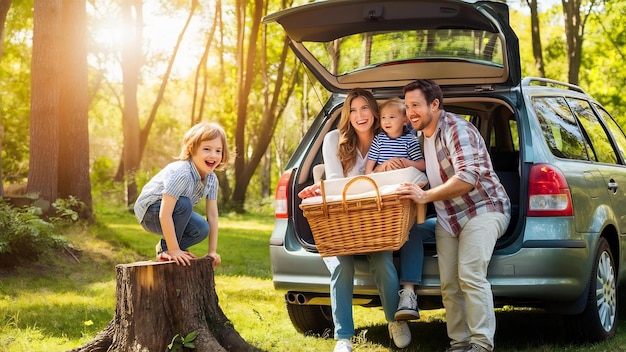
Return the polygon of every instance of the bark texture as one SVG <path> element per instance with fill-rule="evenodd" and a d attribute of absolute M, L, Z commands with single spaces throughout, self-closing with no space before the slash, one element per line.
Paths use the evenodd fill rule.
<path fill-rule="evenodd" d="M 193 259 L 190 267 L 177 266 L 174 262 L 142 262 L 116 265 L 117 284 L 115 317 L 93 340 L 73 350 L 73 352 L 118 351 L 138 352 L 167 351 L 173 337 L 177 334 L 183 337 L 195 330 L 198 334 L 194 342 L 196 351 L 260 351 L 245 341 L 234 328 L 219 306 L 215 286 L 211 258 Z"/>

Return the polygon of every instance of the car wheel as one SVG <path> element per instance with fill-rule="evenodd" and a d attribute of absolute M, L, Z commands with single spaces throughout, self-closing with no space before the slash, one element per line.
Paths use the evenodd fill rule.
<path fill-rule="evenodd" d="M 594 264 L 590 279 L 590 288 L 587 297 L 584 311 L 580 314 L 574 317 L 574 321 L 578 327 L 578 331 L 585 340 L 593 342 L 602 341 L 610 338 L 615 335 L 617 326 L 618 315 L 617 314 L 617 299 L 616 270 L 613 255 L 606 239 L 601 238 L 599 242 Z"/>
<path fill-rule="evenodd" d="M 292 323 L 296 330 L 306 335 L 313 335 L 325 337 L 333 336 L 334 326 L 332 319 L 331 307 L 326 305 L 300 305 L 287 303 L 287 310 Z"/>

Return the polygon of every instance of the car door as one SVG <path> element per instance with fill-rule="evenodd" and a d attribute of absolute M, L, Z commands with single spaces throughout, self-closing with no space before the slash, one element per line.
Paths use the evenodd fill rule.
<path fill-rule="evenodd" d="M 613 211 L 618 221 L 619 231 L 622 233 L 626 232 L 626 168 L 623 149 L 626 145 L 626 140 L 622 131 L 604 109 L 599 108 L 595 110 L 589 101 L 582 99 L 567 98 L 568 104 L 585 131 L 588 140 L 590 157 L 595 161 L 595 167 L 601 174 L 603 181 L 603 189 L 607 194 Z M 611 130 L 606 122 L 612 123 Z M 603 114 L 602 119 L 597 113 Z"/>

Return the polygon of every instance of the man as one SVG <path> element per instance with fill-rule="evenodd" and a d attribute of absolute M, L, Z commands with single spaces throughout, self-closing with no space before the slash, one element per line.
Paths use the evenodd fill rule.
<path fill-rule="evenodd" d="M 430 188 L 424 191 L 415 184 L 403 184 L 399 190 L 402 198 L 408 198 L 417 203 L 433 202 L 437 213 L 437 223 L 435 231 L 443 304 L 446 310 L 447 331 L 451 342 L 447 352 L 478 352 L 493 351 L 496 324 L 491 287 L 487 279 L 487 269 L 497 240 L 505 231 L 510 220 L 510 201 L 492 166 L 488 152 L 480 133 L 471 123 L 458 116 L 443 110 L 443 95 L 440 87 L 434 81 L 421 79 L 404 86 L 406 113 L 414 129 L 424 134 L 423 151 Z"/>

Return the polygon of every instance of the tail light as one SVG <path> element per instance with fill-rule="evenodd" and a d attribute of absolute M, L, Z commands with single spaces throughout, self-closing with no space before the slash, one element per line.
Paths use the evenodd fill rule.
<path fill-rule="evenodd" d="M 288 206 L 289 186 L 289 182 L 291 175 L 291 171 L 287 171 L 282 174 L 280 178 L 276 189 L 275 198 L 275 218 L 279 219 L 284 219 L 288 218 Z"/>
<path fill-rule="evenodd" d="M 573 216 L 572 200 L 568 184 L 562 172 L 555 167 L 545 164 L 538 164 L 531 167 L 528 184 L 528 216 L 542 217 L 551 216 Z"/>

